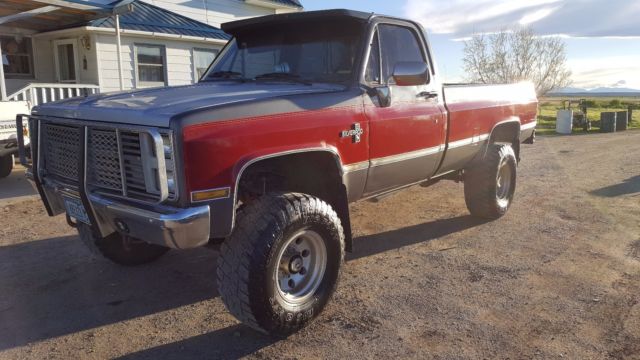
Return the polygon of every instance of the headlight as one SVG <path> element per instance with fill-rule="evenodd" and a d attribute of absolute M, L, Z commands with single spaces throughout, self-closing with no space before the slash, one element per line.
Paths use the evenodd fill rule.
<path fill-rule="evenodd" d="M 162 134 L 164 153 L 166 170 L 168 189 L 169 195 L 169 199 L 174 199 L 176 194 L 176 184 L 175 163 L 173 147 L 173 142 L 170 134 Z"/>

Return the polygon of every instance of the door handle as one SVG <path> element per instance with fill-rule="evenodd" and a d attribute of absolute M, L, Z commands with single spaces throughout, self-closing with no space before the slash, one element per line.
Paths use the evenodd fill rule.
<path fill-rule="evenodd" d="M 437 91 L 424 91 L 417 94 L 418 99 L 419 98 L 424 98 L 428 99 L 437 98 L 439 95 Z"/>

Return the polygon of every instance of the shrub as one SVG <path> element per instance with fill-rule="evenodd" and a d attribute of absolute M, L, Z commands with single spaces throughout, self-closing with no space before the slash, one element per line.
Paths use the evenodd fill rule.
<path fill-rule="evenodd" d="M 609 102 L 608 107 L 613 108 L 617 108 L 621 106 L 621 101 L 618 99 L 614 99 Z"/>

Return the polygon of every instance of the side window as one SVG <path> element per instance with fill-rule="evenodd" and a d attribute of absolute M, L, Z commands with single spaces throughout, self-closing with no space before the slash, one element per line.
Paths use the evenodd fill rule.
<path fill-rule="evenodd" d="M 215 58 L 219 51 L 220 50 L 215 49 L 193 48 L 193 59 L 195 78 L 196 81 L 201 78 L 204 73 Z"/>
<path fill-rule="evenodd" d="M 382 53 L 382 73 L 383 79 L 387 82 L 393 82 L 392 76 L 395 65 L 399 62 L 425 62 L 425 60 L 420 43 L 415 33 L 409 28 L 400 26 L 385 24 L 381 24 L 378 28 L 380 38 Z"/>
<path fill-rule="evenodd" d="M 166 85 L 166 79 L 165 75 L 166 71 L 165 66 L 165 48 L 161 45 L 135 44 L 136 59 L 137 67 L 137 84 L 143 86 L 161 86 Z"/>
<path fill-rule="evenodd" d="M 371 49 L 367 65 L 365 76 L 365 81 L 368 83 L 377 84 L 381 84 L 380 69 L 380 53 L 379 40 L 377 30 L 373 38 L 372 42 L 370 45 Z"/>

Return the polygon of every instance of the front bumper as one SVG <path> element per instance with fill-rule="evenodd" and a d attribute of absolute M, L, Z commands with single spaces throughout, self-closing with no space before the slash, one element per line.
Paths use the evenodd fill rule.
<path fill-rule="evenodd" d="M 181 249 L 197 247 L 208 243 L 211 232 L 211 211 L 209 205 L 185 208 L 179 208 L 157 203 L 147 203 L 101 193 L 86 184 L 87 174 L 87 153 L 86 142 L 87 126 L 80 133 L 79 145 L 80 157 L 78 167 L 79 178 L 70 185 L 65 181 L 60 183 L 57 177 L 44 174 L 40 167 L 41 159 L 41 151 L 40 120 L 36 119 L 29 126 L 31 138 L 31 165 L 27 162 L 23 128 L 18 126 L 18 141 L 21 163 L 27 167 L 27 178 L 31 180 L 38 191 L 49 215 L 54 216 L 66 212 L 64 198 L 74 198 L 82 204 L 91 224 L 92 231 L 96 237 L 106 237 L 117 232 L 152 244 Z M 16 124 L 21 124 L 25 115 L 17 115 Z"/>
<path fill-rule="evenodd" d="M 186 208 L 177 208 L 166 206 L 155 206 L 151 207 L 141 204 L 130 204 L 123 201 L 118 201 L 99 194 L 88 193 L 88 205 L 84 208 L 91 215 L 93 232 L 97 235 L 104 237 L 116 232 L 142 240 L 146 242 L 171 248 L 184 249 L 202 246 L 208 243 L 210 236 L 210 209 L 208 205 Z M 51 215 L 61 214 L 65 212 L 63 197 L 70 197 L 79 198 L 77 190 L 47 179 L 41 182 L 41 196 Z M 34 180 L 33 175 L 29 170 L 27 178 Z"/>
<path fill-rule="evenodd" d="M 90 195 L 89 198 L 97 219 L 101 223 L 103 229 L 110 225 L 118 232 L 151 243 L 167 247 L 181 249 L 197 247 L 207 244 L 210 234 L 210 210 L 208 205 L 182 209 L 174 208 L 167 208 L 162 212 L 147 210 L 116 202 L 98 195 Z"/>

